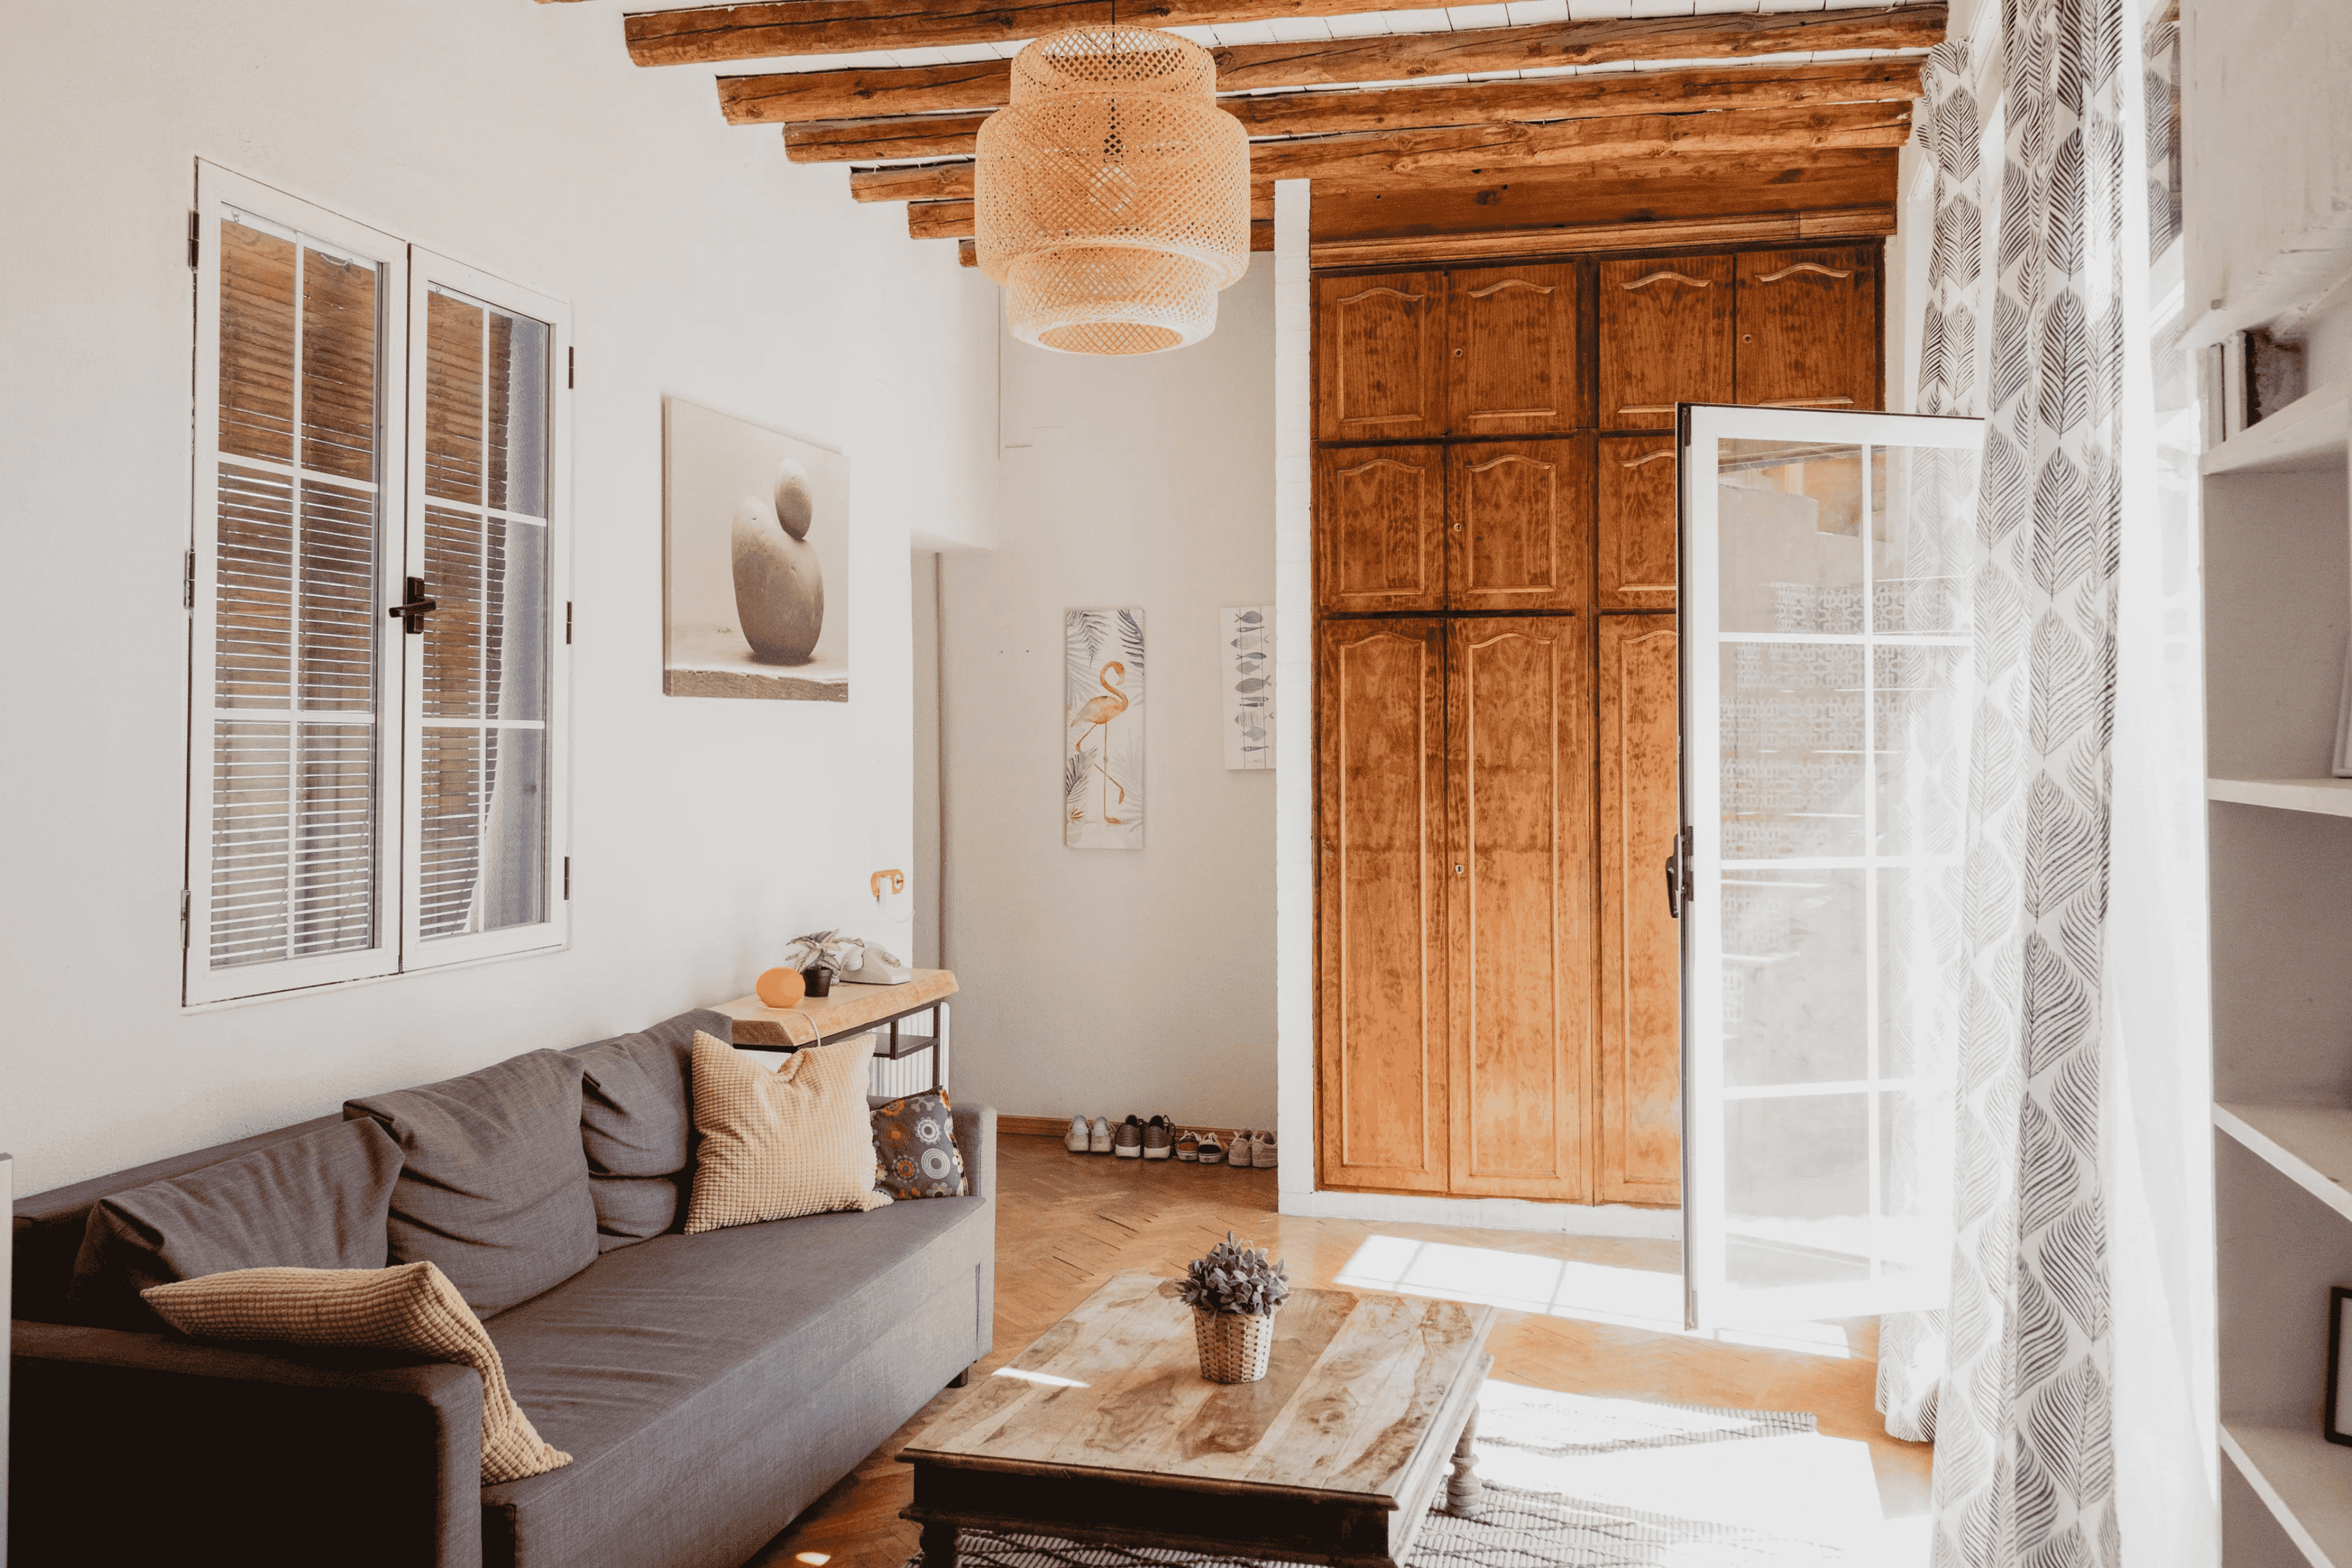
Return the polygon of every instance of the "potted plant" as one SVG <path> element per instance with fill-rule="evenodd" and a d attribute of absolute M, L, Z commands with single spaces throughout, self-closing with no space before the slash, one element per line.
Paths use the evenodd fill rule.
<path fill-rule="evenodd" d="M 828 996 L 831 982 L 839 974 L 860 968 L 866 944 L 855 938 L 841 938 L 837 931 L 829 930 L 797 937 L 786 955 L 786 964 L 802 971 L 808 997 Z"/>
<path fill-rule="evenodd" d="M 1226 1240 L 1188 1266 L 1187 1277 L 1176 1283 L 1178 1296 L 1194 1310 L 1196 1339 L 1202 1377 L 1219 1384 L 1241 1384 L 1260 1381 L 1267 1372 L 1276 1315 L 1289 1290 L 1285 1263 L 1270 1259 L 1265 1250 L 1241 1244 L 1230 1230 Z"/>

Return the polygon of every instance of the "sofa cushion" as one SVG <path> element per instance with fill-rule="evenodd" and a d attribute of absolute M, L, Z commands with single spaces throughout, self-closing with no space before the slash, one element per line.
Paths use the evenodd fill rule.
<path fill-rule="evenodd" d="M 272 1130 L 17 1199 L 14 1207 L 14 1271 L 12 1310 L 16 1318 L 64 1323 L 74 1316 L 67 1300 L 72 1272 L 92 1208 L 100 1198 L 216 1164 L 235 1156 L 338 1124 L 343 1119 L 338 1114 Z"/>
<path fill-rule="evenodd" d="M 596 1215 L 600 1253 L 683 1227 L 690 1178 L 685 1172 L 674 1176 L 625 1177 L 598 1174 L 592 1176 L 592 1194 Z"/>
<path fill-rule="evenodd" d="M 592 1173 L 625 1177 L 667 1176 L 686 1169 L 689 1161 L 691 1047 L 698 1030 L 721 1041 L 731 1041 L 731 1019 L 709 1010 L 695 1010 L 637 1031 L 571 1049 L 584 1066 L 581 1137 Z"/>
<path fill-rule="evenodd" d="M 872 1109 L 870 1118 L 877 1168 L 876 1187 L 898 1200 L 967 1195 L 969 1189 L 961 1154 L 953 1136 L 952 1110 L 944 1093 L 936 1089 L 892 1100 Z"/>
<path fill-rule="evenodd" d="M 433 1263 L 372 1268 L 254 1268 L 153 1286 L 143 1292 L 143 1301 L 171 1325 L 194 1337 L 231 1342 L 400 1352 L 473 1368 L 482 1379 L 480 1476 L 485 1484 L 518 1479 L 571 1463 L 571 1457 L 545 1444 L 510 1394 L 498 1352 L 477 1318 Z"/>
<path fill-rule="evenodd" d="M 394 1194 L 388 1226 L 390 1260 L 396 1262 L 431 1261 L 437 1265 L 477 1313 L 487 1318 L 557 1285 L 596 1259 L 596 1229 L 588 1171 L 580 1139 L 582 1064 L 577 1057 L 541 1049 L 462 1077 L 346 1102 L 345 1116 L 380 1121 L 399 1145 L 406 1161 Z"/>
<path fill-rule="evenodd" d="M 870 1034 L 794 1052 L 774 1069 L 706 1034 L 698 1034 L 693 1049 L 693 1116 L 698 1142 L 687 1228 L 689 1235 L 735 1226 L 845 1210 L 867 1210 L 891 1202 L 874 1189 L 875 1163 L 866 1096 L 874 1042 Z"/>
<path fill-rule="evenodd" d="M 994 1205 L 964 1197 L 747 1226 L 696 1236 L 665 1235 L 607 1255 L 579 1279 L 487 1322 L 516 1396 L 547 1439 L 575 1456 L 570 1468 L 482 1491 L 488 1563 L 740 1563 L 838 1478 L 840 1467 L 795 1459 L 831 1433 L 847 1440 L 839 1466 L 853 1465 L 988 1344 L 980 1289 L 992 1253 Z M 620 1542 L 661 1543 L 661 1550 L 617 1551 Z M 877 1347 L 887 1351 L 880 1365 L 860 1359 Z M 884 1393 L 892 1377 L 909 1388 Z"/>
<path fill-rule="evenodd" d="M 206 1275 L 268 1266 L 331 1269 L 377 1269 L 386 1262 L 388 1211 L 403 1163 L 400 1150 L 381 1126 L 372 1121 L 336 1123 L 304 1135 L 278 1142 L 193 1172 L 102 1197 L 91 1209 L 68 1293 L 75 1317 L 89 1324 L 156 1333 L 165 1326 L 138 1293 L 147 1288 Z"/>

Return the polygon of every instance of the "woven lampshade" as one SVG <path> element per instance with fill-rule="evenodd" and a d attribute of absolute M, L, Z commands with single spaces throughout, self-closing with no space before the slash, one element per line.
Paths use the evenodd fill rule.
<path fill-rule="evenodd" d="M 982 271 L 1004 288 L 1011 330 L 1021 341 L 1064 352 L 1105 354 L 1146 353 L 1197 342 L 1214 328 L 1216 293 L 1247 271 L 1249 237 L 1248 142 L 1240 121 L 1214 106 L 1214 59 L 1198 44 L 1158 30 L 1114 25 L 1076 28 L 1041 37 L 1023 49 L 1013 64 L 1010 105 L 983 121 L 977 139 L 976 255 Z"/>

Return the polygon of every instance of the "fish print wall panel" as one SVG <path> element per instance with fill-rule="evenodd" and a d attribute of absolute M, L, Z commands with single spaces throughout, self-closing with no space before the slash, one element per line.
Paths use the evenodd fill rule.
<path fill-rule="evenodd" d="M 1221 647 L 1225 769 L 1232 770 L 1273 770 L 1276 711 L 1274 610 L 1270 605 L 1223 608 L 1221 612 Z"/>
<path fill-rule="evenodd" d="M 1140 607 L 1066 610 L 1066 725 L 1063 741 L 1063 815 L 1066 845 L 1073 848 L 1141 849 L 1144 842 L 1144 619 Z"/>

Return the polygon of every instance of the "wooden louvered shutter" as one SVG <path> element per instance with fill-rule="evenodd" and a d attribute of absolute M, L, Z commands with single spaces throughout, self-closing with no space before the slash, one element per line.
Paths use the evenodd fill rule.
<path fill-rule="evenodd" d="M 192 679 L 187 1001 L 218 1000 L 389 973 L 398 963 L 383 805 L 397 742 L 398 647 L 385 635 L 381 596 L 400 541 L 401 368 L 406 248 L 394 239 L 205 165 L 198 187 L 197 521 L 191 562 Z"/>

